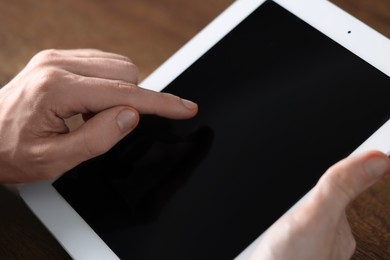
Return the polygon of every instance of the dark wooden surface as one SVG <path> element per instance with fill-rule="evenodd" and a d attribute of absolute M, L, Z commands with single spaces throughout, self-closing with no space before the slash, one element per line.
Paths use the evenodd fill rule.
<path fill-rule="evenodd" d="M 18 0 L 12 1 L 0 0 L 0 86 L 5 85 L 28 61 L 38 51 L 48 48 L 96 48 L 129 56 L 139 67 L 141 81 L 233 1 L 234 0 L 199 0 L 195 1 L 173 0 L 113 0 L 109 1 L 99 0 L 59 0 L 55 1 L 45 0 L 34 1 L 30 0 Z M 5 186 L 0 186 L 0 259 L 70 259 L 67 254 L 41 223 L 37 220 L 17 194 Z M 348 208 L 347 212 L 357 243 L 357 250 L 352 259 L 390 259 L 390 176 L 381 181 L 357 198 Z M 332 0 L 336 4 L 388 37 L 390 37 L 390 0 Z M 71 127 L 80 123 L 79 118 L 75 117 L 68 121 Z"/>

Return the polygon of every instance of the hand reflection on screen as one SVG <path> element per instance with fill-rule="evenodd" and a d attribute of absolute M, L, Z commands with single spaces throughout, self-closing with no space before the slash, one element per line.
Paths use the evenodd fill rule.
<path fill-rule="evenodd" d="M 136 130 L 126 137 L 108 152 L 101 156 L 92 159 L 81 164 L 58 179 L 54 184 L 64 197 L 70 200 L 79 202 L 72 205 L 92 227 L 102 233 L 109 233 L 153 221 L 159 216 L 163 207 L 168 203 L 170 199 L 187 181 L 209 151 L 213 140 L 213 130 L 208 126 L 185 127 L 181 129 L 183 121 L 179 122 L 152 116 L 144 116 Z"/>
<path fill-rule="evenodd" d="M 201 127 L 184 137 L 180 137 L 172 133 L 169 128 L 158 126 L 158 132 L 139 129 L 138 134 L 134 139 L 134 143 L 123 150 L 117 159 L 122 162 L 127 161 L 126 164 L 121 163 L 122 170 L 117 171 L 119 176 L 111 180 L 110 184 L 121 196 L 130 208 L 132 212 L 133 222 L 147 222 L 157 217 L 163 206 L 167 203 L 169 199 L 185 182 L 190 177 L 194 170 L 206 155 L 211 145 L 213 137 L 213 133 L 211 129 L 207 127 Z"/>

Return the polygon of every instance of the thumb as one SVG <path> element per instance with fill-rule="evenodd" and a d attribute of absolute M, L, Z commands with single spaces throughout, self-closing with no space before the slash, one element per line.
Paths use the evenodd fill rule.
<path fill-rule="evenodd" d="M 347 205 L 387 173 L 390 173 L 390 159 L 384 154 L 378 151 L 371 151 L 360 154 L 351 156 L 344 159 L 329 168 L 321 178 L 314 189 L 314 193 L 319 196 L 324 210 L 338 207 L 340 210 L 344 210 Z"/>
<path fill-rule="evenodd" d="M 72 168 L 82 162 L 102 154 L 106 152 L 116 144 L 120 140 L 137 126 L 139 119 L 139 115 L 137 111 L 129 107 L 120 106 L 107 109 L 98 113 L 74 131 L 66 134 L 55 136 L 50 142 L 50 157 L 56 160 L 55 170 L 58 174 L 62 173 Z M 57 159 L 61 157 L 61 161 Z"/>

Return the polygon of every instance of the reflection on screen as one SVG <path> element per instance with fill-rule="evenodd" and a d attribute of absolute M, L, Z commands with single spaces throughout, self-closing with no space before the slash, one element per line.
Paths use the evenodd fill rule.
<path fill-rule="evenodd" d="M 142 117 L 138 128 L 106 154 L 81 164 L 54 183 L 55 187 L 121 259 L 233 259 L 313 186 L 324 171 L 332 164 L 348 155 L 388 119 L 389 113 L 390 81 L 388 77 L 271 1 L 267 1 L 227 36 L 163 90 L 199 103 L 199 114 L 191 120 L 176 121 L 150 116 Z"/>

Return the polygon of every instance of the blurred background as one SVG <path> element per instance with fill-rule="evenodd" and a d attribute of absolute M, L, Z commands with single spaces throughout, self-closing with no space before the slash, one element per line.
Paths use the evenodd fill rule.
<path fill-rule="evenodd" d="M 15 75 L 35 53 L 43 49 L 52 48 L 97 48 L 122 54 L 131 57 L 140 69 L 141 79 L 150 73 L 171 55 L 234 0 L 198 0 L 190 3 L 182 0 L 113 0 L 109 1 L 97 0 L 86 0 L 82 1 L 68 0 L 59 0 L 55 1 L 45 0 L 36 1 L 28 0 L 5 1 L 1 0 L 0 33 L 0 60 L 7 63 L 0 68 L 0 85 L 3 85 Z M 333 0 L 333 2 L 389 37 L 390 33 L 390 0 Z"/>
<path fill-rule="evenodd" d="M 48 48 L 95 48 L 118 53 L 130 57 L 139 66 L 142 79 L 151 72 L 233 1 L 229 0 L 216 0 L 212 1 L 200 0 L 191 3 L 187 1 L 169 0 L 114 0 L 110 1 L 96 0 L 77 1 L 73 0 L 60 0 L 56 1 L 44 0 L 37 1 L 27 0 L 8 1 L 2 0 L 0 3 L 1 7 L 0 26 L 0 60 L 7 61 L 7 66 L 0 68 L 0 83 L 3 85 L 15 75 L 36 52 Z"/>
<path fill-rule="evenodd" d="M 229 5 L 234 0 L 199 0 L 195 1 L 173 0 L 113 0 L 109 1 L 99 0 L 59 0 L 55 1 L 45 0 L 18 0 L 12 1 L 0 0 L 0 86 L 3 86 L 21 70 L 33 55 L 41 50 L 49 48 L 95 48 L 117 53 L 130 57 L 139 68 L 141 81 L 147 76 Z M 28 209 L 16 193 L 5 187 L 0 187 L 0 259 L 69 259 L 68 255 Z M 390 259 L 390 179 L 386 178 L 361 196 L 348 209 L 348 216 L 358 243 L 358 248 L 353 259 Z M 390 38 L 390 0 L 333 0 L 331 1 L 386 36 Z M 80 119 L 76 117 L 68 121 L 72 129 L 81 123 Z"/>

